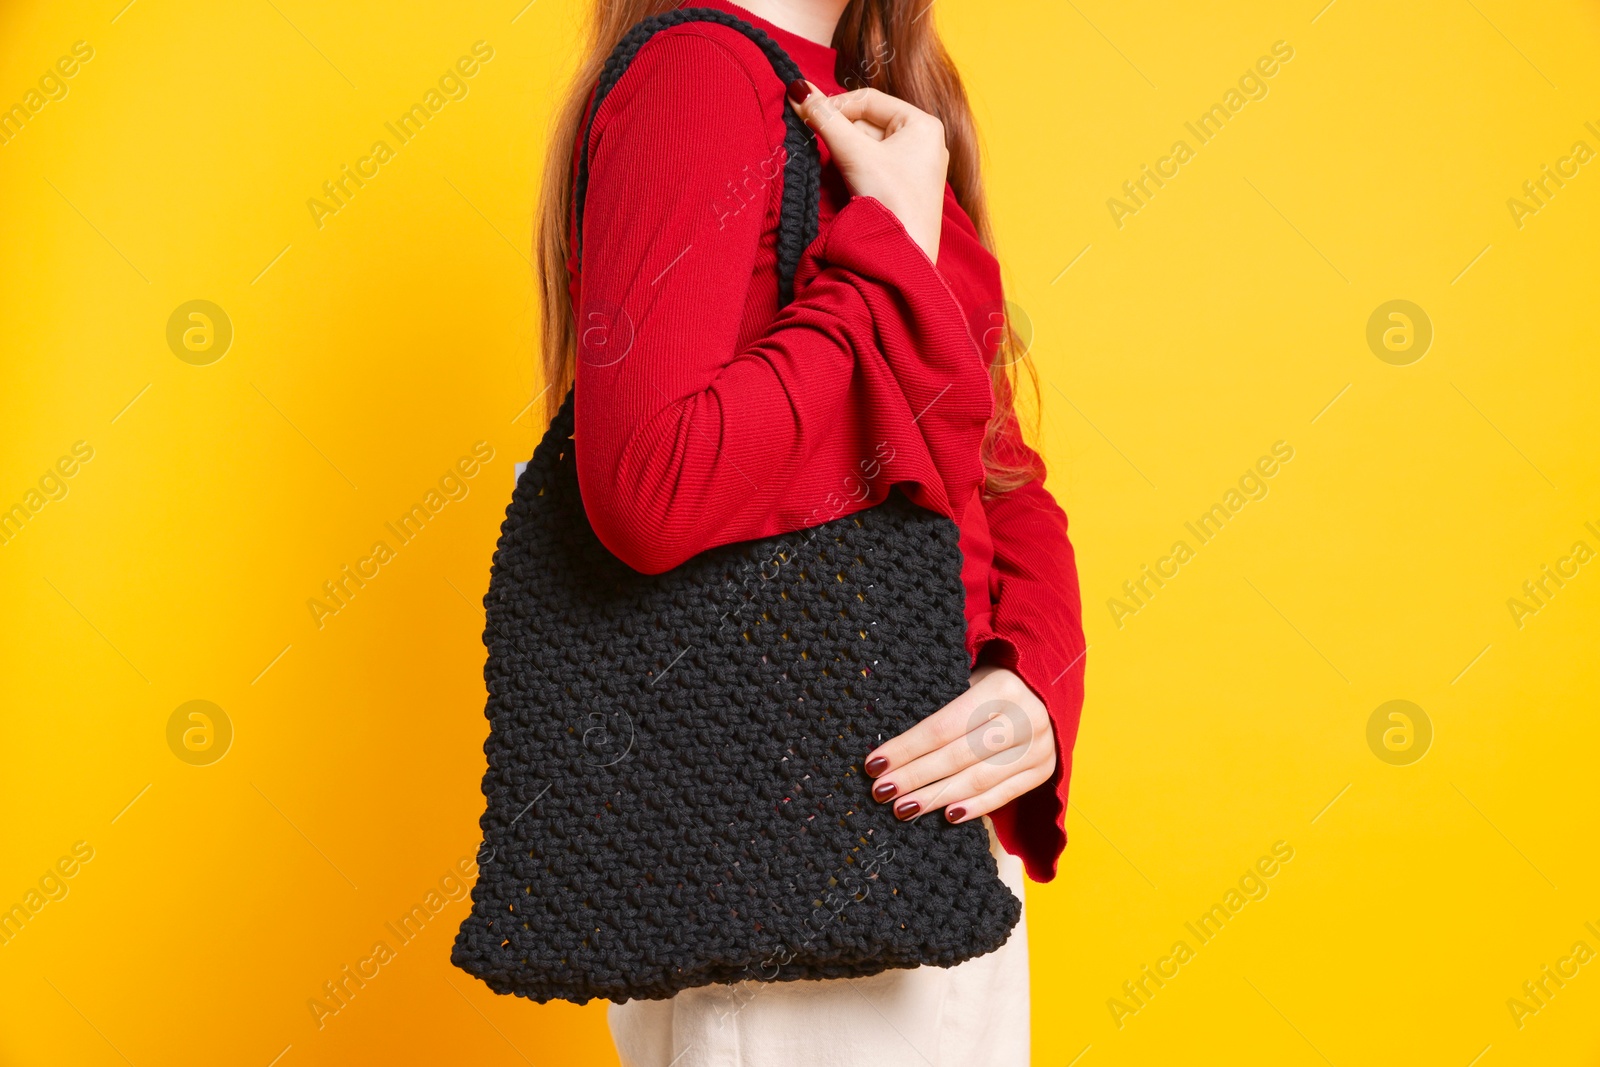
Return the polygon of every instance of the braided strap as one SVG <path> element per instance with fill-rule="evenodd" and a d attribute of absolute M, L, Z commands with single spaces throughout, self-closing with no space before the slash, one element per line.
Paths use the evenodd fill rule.
<path fill-rule="evenodd" d="M 582 150 L 578 164 L 575 189 L 576 226 L 573 239 L 581 264 L 583 211 L 589 176 L 589 133 L 595 115 L 645 43 L 662 30 L 692 22 L 707 22 L 727 26 L 744 34 L 764 52 L 775 73 L 785 85 L 803 76 L 798 66 L 777 42 L 762 30 L 732 14 L 713 8 L 680 8 L 640 21 L 623 37 L 604 64 L 581 135 Z M 777 251 L 781 304 L 787 304 L 793 298 L 793 280 L 802 252 L 817 235 L 820 180 L 820 156 L 813 135 L 805 123 L 791 108 L 785 108 L 785 163 Z"/>

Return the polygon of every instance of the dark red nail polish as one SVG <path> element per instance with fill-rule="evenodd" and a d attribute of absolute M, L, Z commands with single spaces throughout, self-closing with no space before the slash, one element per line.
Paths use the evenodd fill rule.
<path fill-rule="evenodd" d="M 896 817 L 903 820 L 908 819 L 916 815 L 920 809 L 920 803 L 914 800 L 905 800 L 895 807 L 895 813 Z"/>
<path fill-rule="evenodd" d="M 965 809 L 960 806 L 953 806 L 947 809 L 946 813 L 948 821 L 952 823 L 956 823 L 962 820 L 965 816 Z"/>
<path fill-rule="evenodd" d="M 874 786 L 872 792 L 875 799 L 879 801 L 886 801 L 892 798 L 896 792 L 896 787 L 894 783 L 890 782 L 880 782 Z"/>
<path fill-rule="evenodd" d="M 811 91 L 804 79 L 795 79 L 787 84 L 787 96 L 797 105 L 801 103 L 809 96 Z"/>
<path fill-rule="evenodd" d="M 866 772 L 871 776 L 876 777 L 882 774 L 887 769 L 888 765 L 886 758 L 879 756 L 871 759 L 866 762 L 865 767 Z"/>

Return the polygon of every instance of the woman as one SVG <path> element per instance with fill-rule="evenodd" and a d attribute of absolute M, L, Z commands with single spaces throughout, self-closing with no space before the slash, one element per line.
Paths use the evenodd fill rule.
<path fill-rule="evenodd" d="M 800 530 L 880 503 L 896 483 L 918 504 L 951 517 L 961 529 L 971 690 L 864 757 L 875 797 L 902 818 L 984 819 L 1002 876 L 1020 899 L 1023 874 L 1048 882 L 1062 850 L 1070 758 L 1081 704 L 1084 652 L 1076 571 L 1065 516 L 1045 489 L 1042 461 L 1023 441 L 1012 403 L 1018 344 L 1004 320 L 998 264 L 991 252 L 973 125 L 963 89 L 918 0 L 696 0 L 762 28 L 797 62 L 806 78 L 783 87 L 760 50 L 737 30 L 699 21 L 657 32 L 643 47 L 591 120 L 580 270 L 572 233 L 575 143 L 601 63 L 632 24 L 673 5 L 656 0 L 610 0 L 596 5 L 588 59 L 556 127 L 543 200 L 540 247 L 546 381 L 556 405 L 575 377 L 578 476 L 589 521 L 605 546 L 639 572 L 660 573 L 713 546 Z M 894 1063 L 1026 1064 L 1029 1044 L 1026 930 L 1020 922 L 1004 947 L 954 967 L 893 970 L 868 978 L 691 988 L 668 1000 L 611 1004 L 609 1022 L 625 1067 Z M 775 241 L 781 196 L 785 107 L 794 107 L 818 134 L 823 164 L 819 235 L 802 257 L 791 302 L 780 309 Z"/>

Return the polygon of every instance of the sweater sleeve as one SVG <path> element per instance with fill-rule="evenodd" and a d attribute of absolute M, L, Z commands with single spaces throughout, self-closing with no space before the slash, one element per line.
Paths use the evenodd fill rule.
<path fill-rule="evenodd" d="M 984 501 L 994 548 L 991 583 L 994 588 L 991 634 L 979 647 L 975 661 L 1005 667 L 1016 673 L 1047 706 L 1058 760 L 1051 778 L 990 814 L 1003 847 L 1022 858 L 1029 877 L 1038 882 L 1052 881 L 1066 841 L 1065 820 L 1073 752 L 1083 700 L 1086 652 L 1078 577 L 1065 514 L 1044 485 L 1046 474 L 1042 459 L 1023 442 L 1013 410 L 999 444 L 1004 458 L 1039 471 L 1031 483 Z"/>
<path fill-rule="evenodd" d="M 797 270 L 795 299 L 753 340 L 740 341 L 752 276 L 768 248 L 781 169 L 783 89 L 769 68 L 758 72 L 740 44 L 699 25 L 661 32 L 644 46 L 597 113 L 590 137 L 590 175 L 583 219 L 574 436 L 580 489 L 591 524 L 605 547 L 639 572 L 660 573 L 713 546 L 810 527 L 880 503 L 898 482 L 917 503 L 956 519 L 983 467 L 970 443 L 993 411 L 990 381 L 957 299 L 929 258 L 878 200 L 856 196 L 807 249 Z"/>

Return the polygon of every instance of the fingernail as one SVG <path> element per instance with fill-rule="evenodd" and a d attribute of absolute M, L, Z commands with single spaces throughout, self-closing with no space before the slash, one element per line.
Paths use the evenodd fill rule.
<path fill-rule="evenodd" d="M 959 806 L 953 806 L 947 809 L 946 814 L 948 821 L 952 823 L 960 822 L 966 815 L 964 807 Z"/>
<path fill-rule="evenodd" d="M 797 78 L 787 84 L 787 92 L 789 99 L 798 105 L 804 101 L 810 94 L 810 88 L 804 79 Z"/>
<path fill-rule="evenodd" d="M 920 803 L 914 800 L 905 800 L 895 807 L 894 811 L 897 818 L 904 820 L 913 817 L 920 809 Z"/>
<path fill-rule="evenodd" d="M 879 801 L 886 801 L 892 798 L 896 792 L 896 787 L 894 783 L 890 782 L 880 782 L 873 787 L 872 792 L 875 799 Z"/>
<path fill-rule="evenodd" d="M 867 761 L 865 765 L 866 772 L 871 776 L 876 777 L 880 775 L 887 769 L 888 765 L 886 758 L 878 756 Z"/>

